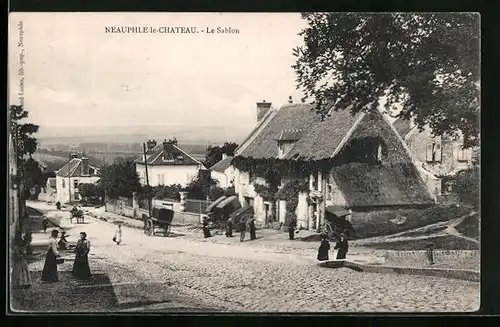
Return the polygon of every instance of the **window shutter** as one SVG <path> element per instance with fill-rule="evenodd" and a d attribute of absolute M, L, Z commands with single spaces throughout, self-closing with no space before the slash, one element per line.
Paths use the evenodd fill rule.
<path fill-rule="evenodd" d="M 437 162 L 441 162 L 442 158 L 442 148 L 440 143 L 436 143 L 435 146 L 435 161 Z"/>
<path fill-rule="evenodd" d="M 432 162 L 433 160 L 433 143 L 428 143 L 426 149 L 426 161 L 428 162 Z"/>

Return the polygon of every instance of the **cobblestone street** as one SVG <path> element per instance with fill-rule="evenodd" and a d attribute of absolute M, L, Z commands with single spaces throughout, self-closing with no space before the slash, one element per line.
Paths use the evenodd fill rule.
<path fill-rule="evenodd" d="M 145 307 L 141 310 L 168 311 L 170 306 L 161 302 L 167 302 L 168 292 L 161 287 L 166 285 L 181 297 L 190 298 L 200 308 L 214 308 L 231 311 L 278 312 L 318 312 L 449 311 L 473 311 L 479 308 L 479 283 L 448 279 L 419 276 L 391 275 L 355 272 L 346 268 L 330 269 L 318 267 L 313 257 L 303 252 L 285 252 L 270 248 L 245 246 L 245 242 L 237 246 L 176 237 L 146 236 L 141 230 L 123 227 L 123 243 L 118 246 L 111 241 L 116 226 L 93 218 L 88 218 L 88 223 L 72 227 L 69 231 L 70 239 L 75 241 L 79 231 L 86 231 L 92 243 L 90 259 L 91 269 L 104 270 L 117 291 L 120 285 L 137 284 L 136 290 L 147 304 L 145 297 L 150 297 L 149 302 L 158 304 Z M 149 286 L 148 291 L 140 290 L 148 285 L 161 285 L 156 287 Z M 33 271 L 42 268 L 32 266 Z"/>

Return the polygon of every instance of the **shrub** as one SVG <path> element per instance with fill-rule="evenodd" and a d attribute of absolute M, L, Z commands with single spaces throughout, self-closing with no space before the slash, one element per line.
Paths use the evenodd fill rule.
<path fill-rule="evenodd" d="M 478 214 L 467 217 L 460 224 L 455 227 L 458 232 L 467 237 L 473 238 L 477 240 L 479 239 L 480 229 L 480 218 Z"/>
<path fill-rule="evenodd" d="M 452 189 L 455 194 L 457 194 L 459 200 L 463 203 L 471 206 L 475 208 L 479 208 L 479 198 L 480 200 L 479 191 L 479 179 L 480 181 L 479 167 L 476 166 L 457 173 L 452 185 Z"/>

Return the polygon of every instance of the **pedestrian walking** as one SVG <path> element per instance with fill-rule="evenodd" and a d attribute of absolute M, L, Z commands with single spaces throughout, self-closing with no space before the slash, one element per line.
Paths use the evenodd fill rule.
<path fill-rule="evenodd" d="M 60 263 L 60 257 L 59 253 L 57 249 L 57 239 L 59 232 L 58 230 L 52 230 L 48 245 L 47 252 L 43 269 L 42 274 L 42 282 L 58 282 L 58 273 L 57 268 L 58 260 Z"/>
<path fill-rule="evenodd" d="M 60 250 L 66 250 L 67 248 L 68 243 L 69 243 L 66 238 L 67 238 L 66 232 L 64 231 L 62 231 L 61 234 L 58 244 L 59 251 Z"/>
<path fill-rule="evenodd" d="M 319 249 L 318 248 L 317 260 L 321 261 L 325 261 L 329 260 L 329 256 L 330 244 L 326 235 L 322 235 L 321 243 Z"/>
<path fill-rule="evenodd" d="M 249 225 L 250 239 L 253 240 L 257 239 L 256 238 L 256 233 L 255 218 L 252 218 L 251 220 L 250 218 Z"/>
<path fill-rule="evenodd" d="M 347 258 L 346 257 L 346 255 L 348 251 L 348 241 L 345 233 L 342 233 L 341 236 L 340 241 L 336 243 L 334 249 L 338 249 L 336 259 L 338 260 Z"/>
<path fill-rule="evenodd" d="M 15 239 L 13 246 L 12 267 L 11 282 L 12 287 L 17 289 L 19 288 L 23 289 L 30 288 L 32 284 L 32 281 L 27 262 L 26 257 L 26 247 L 24 241 L 19 234 Z"/>
<path fill-rule="evenodd" d="M 87 234 L 84 232 L 80 232 L 80 238 L 77 243 L 75 249 L 75 254 L 76 254 L 73 267 L 72 274 L 75 278 L 82 280 L 88 280 L 92 278 L 89 265 L 88 258 L 88 254 L 90 251 L 90 242 L 87 238 Z"/>
<path fill-rule="evenodd" d="M 42 225 L 44 233 L 46 233 L 46 232 L 48 225 L 48 219 L 44 217 L 42 221 Z"/>
<path fill-rule="evenodd" d="M 209 227 L 209 223 L 208 218 L 205 217 L 203 220 L 203 228 L 204 238 L 208 238 L 212 236 L 211 235 Z"/>
<path fill-rule="evenodd" d="M 118 246 L 122 241 L 122 233 L 121 224 L 118 224 L 118 228 L 115 232 L 115 234 L 113 238 L 113 242 L 115 242 Z"/>
<path fill-rule="evenodd" d="M 297 223 L 296 219 L 295 218 L 291 218 L 293 219 L 290 219 L 288 226 L 289 239 L 292 240 L 294 240 L 295 235 L 295 231 Z"/>
<path fill-rule="evenodd" d="M 57 210 L 61 210 L 61 204 L 58 200 L 58 202 L 56 202 L 56 206 Z"/>
<path fill-rule="evenodd" d="M 231 219 L 227 219 L 226 228 L 226 237 L 233 237 L 233 228 Z"/>
<path fill-rule="evenodd" d="M 246 223 L 244 219 L 241 219 L 238 225 L 238 227 L 240 234 L 240 242 L 244 242 L 246 230 Z"/>

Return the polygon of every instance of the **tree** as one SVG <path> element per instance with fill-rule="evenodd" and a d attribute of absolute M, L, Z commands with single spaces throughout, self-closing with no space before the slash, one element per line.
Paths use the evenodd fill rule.
<path fill-rule="evenodd" d="M 334 110 L 350 108 L 352 113 L 376 108 L 381 98 L 386 97 L 386 106 L 391 112 L 399 103 L 401 111 L 394 116 L 406 119 L 412 117 L 419 128 L 428 125 L 436 136 L 445 134 L 456 136 L 461 132 L 466 147 L 479 145 L 479 78 L 480 74 L 479 57 L 479 14 L 370 14 L 348 13 L 305 13 L 301 16 L 310 25 L 299 34 L 304 37 L 305 46 L 296 47 L 293 52 L 298 59 L 293 67 L 297 75 L 297 88 L 304 89 L 306 99 L 314 98 L 317 112 L 325 118 L 330 107 L 325 104 L 335 103 Z"/>
<path fill-rule="evenodd" d="M 37 140 L 32 135 L 38 132 L 39 126 L 29 123 L 22 123 L 20 122 L 28 117 L 28 112 L 24 110 L 22 105 L 10 105 L 10 131 L 12 135 L 17 158 L 18 167 L 22 166 L 26 156 L 30 158 L 37 149 Z"/>
<path fill-rule="evenodd" d="M 226 154 L 233 157 L 235 151 L 239 144 L 232 142 L 226 142 L 221 146 L 213 146 L 211 145 L 206 148 L 205 161 L 204 163 L 207 168 L 211 167 L 221 160 L 222 160 L 222 154 Z"/>
<path fill-rule="evenodd" d="M 192 199 L 206 200 L 208 195 L 209 200 L 214 200 L 223 195 L 224 194 L 224 190 L 218 186 L 218 181 L 212 178 L 201 178 L 199 176 L 191 182 L 185 189 L 187 192 L 187 198 Z"/>
<path fill-rule="evenodd" d="M 97 184 L 89 183 L 80 183 L 78 186 L 78 190 L 80 195 L 84 200 L 85 201 L 92 203 L 100 203 L 100 198 L 105 196 L 104 195 L 104 189 Z"/>
<path fill-rule="evenodd" d="M 28 118 L 28 112 L 24 109 L 22 105 L 11 105 L 9 108 L 10 122 L 10 132 L 13 139 L 14 150 L 16 155 L 17 171 L 18 176 L 21 182 L 19 186 L 19 193 L 20 215 L 25 217 L 25 201 L 31 197 L 37 196 L 40 191 L 40 187 L 45 184 L 46 180 L 40 167 L 37 161 L 32 158 L 32 154 L 37 150 L 37 140 L 32 135 L 38 132 L 39 126 L 24 121 Z M 29 191 L 34 187 L 36 192 L 34 196 Z"/>
<path fill-rule="evenodd" d="M 135 164 L 131 161 L 124 162 L 116 163 L 108 166 L 104 166 L 101 172 L 100 184 L 103 188 L 109 198 L 118 198 L 119 196 L 130 197 L 132 196 L 134 192 L 140 192 L 142 188 L 139 179 L 139 177 L 135 169 Z"/>
<path fill-rule="evenodd" d="M 456 176 L 452 184 L 452 188 L 453 192 L 458 196 L 459 201 L 465 204 L 471 205 L 473 208 L 478 209 L 479 207 L 480 196 L 479 194 L 480 190 L 479 186 L 480 180 L 480 172 L 478 166 L 474 166 L 470 168 L 459 172 Z"/>

